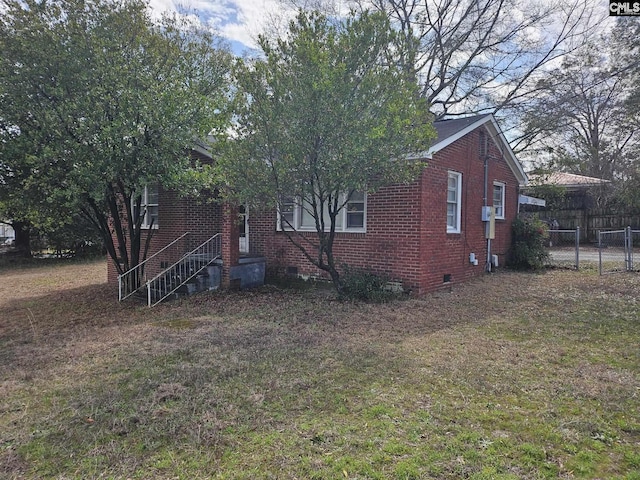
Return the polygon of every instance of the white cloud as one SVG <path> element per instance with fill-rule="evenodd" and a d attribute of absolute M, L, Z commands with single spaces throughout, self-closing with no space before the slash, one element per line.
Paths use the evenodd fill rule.
<path fill-rule="evenodd" d="M 196 14 L 202 22 L 212 27 L 225 38 L 231 42 L 237 42 L 248 48 L 257 48 L 257 36 L 268 28 L 272 28 L 280 22 L 286 22 L 293 16 L 293 10 L 284 7 L 282 2 L 275 0 L 151 0 L 150 4 L 153 14 L 158 16 L 165 12 L 181 12 L 189 14 Z"/>
<path fill-rule="evenodd" d="M 296 9 L 294 1 L 278 0 L 150 0 L 150 6 L 155 15 L 159 15 L 164 12 L 180 12 L 198 16 L 201 22 L 210 26 L 230 42 L 236 42 L 247 48 L 256 49 L 258 34 L 266 32 L 282 32 L 295 15 Z M 329 9 L 339 16 L 347 13 L 352 0 L 298 0 L 297 4 L 310 6 L 318 3 Z"/>
<path fill-rule="evenodd" d="M 255 42 L 258 34 L 269 28 L 276 22 L 290 16 L 290 12 L 287 12 L 277 1 L 271 0 L 232 0 L 236 9 L 236 21 L 221 25 L 221 32 L 227 39 L 238 41 L 246 45 L 254 48 L 257 46 Z"/>
<path fill-rule="evenodd" d="M 172 12 L 176 11 L 173 0 L 151 0 L 149 4 L 153 17 L 160 17 L 162 13 L 168 12 Z"/>

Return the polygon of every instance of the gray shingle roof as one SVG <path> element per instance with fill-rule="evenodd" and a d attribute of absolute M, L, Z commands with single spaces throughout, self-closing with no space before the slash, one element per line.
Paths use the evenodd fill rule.
<path fill-rule="evenodd" d="M 491 116 L 491 114 L 486 114 L 482 115 L 478 115 L 461 118 L 440 120 L 433 123 L 437 134 L 437 139 L 432 143 L 435 145 L 446 139 L 454 135 L 483 118 Z"/>

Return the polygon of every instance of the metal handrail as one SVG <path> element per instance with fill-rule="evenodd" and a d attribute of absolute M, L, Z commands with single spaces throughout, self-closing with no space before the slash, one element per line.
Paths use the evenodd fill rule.
<path fill-rule="evenodd" d="M 147 262 L 148 262 L 179 241 L 190 234 L 190 232 L 186 232 L 158 251 L 138 264 L 122 274 L 118 276 L 119 301 L 122 301 L 132 295 L 142 287 L 143 283 L 142 281 L 138 282 L 133 282 L 136 288 L 132 288 L 132 280 L 124 281 L 133 276 L 133 272 L 141 271 L 144 273 L 143 269 Z M 125 291 L 123 296 L 123 287 L 125 287 Z M 146 278 L 142 278 L 139 280 L 146 280 Z"/>
<path fill-rule="evenodd" d="M 187 253 L 180 259 L 172 265 L 168 267 L 146 283 L 147 291 L 147 302 L 149 307 L 157 305 L 195 277 L 203 270 L 213 262 L 221 257 L 221 234 L 218 233 L 191 251 Z"/>

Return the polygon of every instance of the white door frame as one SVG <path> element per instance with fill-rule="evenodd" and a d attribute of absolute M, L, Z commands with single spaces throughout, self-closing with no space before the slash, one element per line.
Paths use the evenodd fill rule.
<path fill-rule="evenodd" d="M 241 219 L 241 224 L 239 236 L 239 253 L 249 253 L 249 213 L 247 205 L 241 205 L 239 208 L 239 215 Z"/>

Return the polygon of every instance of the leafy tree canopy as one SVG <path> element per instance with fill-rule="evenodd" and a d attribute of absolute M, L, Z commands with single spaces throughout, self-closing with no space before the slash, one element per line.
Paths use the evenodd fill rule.
<path fill-rule="evenodd" d="M 181 177 L 191 168 L 188 152 L 195 139 L 222 132 L 226 128 L 230 55 L 210 33 L 196 30 L 184 21 L 167 17 L 157 23 L 152 21 L 144 0 L 0 0 L 0 51 L 0 142 L 0 198 L 13 211 L 37 223 L 65 218 L 80 209 L 101 232 L 110 254 L 122 271 L 134 266 L 140 261 L 140 217 L 130 205 L 140 203 L 140 194 L 145 185 L 179 186 Z M 115 244 L 110 240 L 113 227 L 118 239 Z M 22 195 L 22 203 L 16 201 L 17 195 Z"/>
<path fill-rule="evenodd" d="M 301 206 L 316 220 L 316 241 L 302 238 L 284 228 L 288 236 L 316 266 L 330 273 L 338 290 L 340 284 L 332 249 L 337 215 L 354 192 L 372 192 L 384 185 L 412 180 L 424 165 L 408 156 L 426 150 L 435 135 L 427 102 L 421 96 L 416 81 L 400 67 L 397 39 L 385 15 L 378 13 L 353 13 L 344 21 L 333 20 L 317 12 L 301 12 L 289 26 L 288 35 L 275 41 L 260 36 L 259 43 L 264 53 L 264 59 L 237 62 L 235 73 L 238 100 L 235 137 L 225 158 L 220 163 L 222 175 L 233 188 L 229 193 L 242 201 L 255 201 L 274 208 L 290 198 L 305 199 Z"/>
<path fill-rule="evenodd" d="M 319 8 L 339 16 L 345 3 L 359 9 L 374 9 L 387 15 L 399 38 L 398 52 L 400 65 L 419 82 L 421 96 L 429 102 L 431 111 L 437 119 L 475 114 L 492 113 L 499 118 L 514 151 L 518 153 L 529 148 L 530 134 L 521 130 L 521 116 L 535 108 L 539 90 L 537 82 L 552 73 L 566 56 L 575 52 L 588 40 L 601 32 L 608 17 L 605 9 L 591 0 L 571 0 L 567 2 L 553 2 L 541 0 L 350 0 L 343 2 L 332 0 L 279 0 L 286 5 L 294 4 L 304 8 Z"/>

